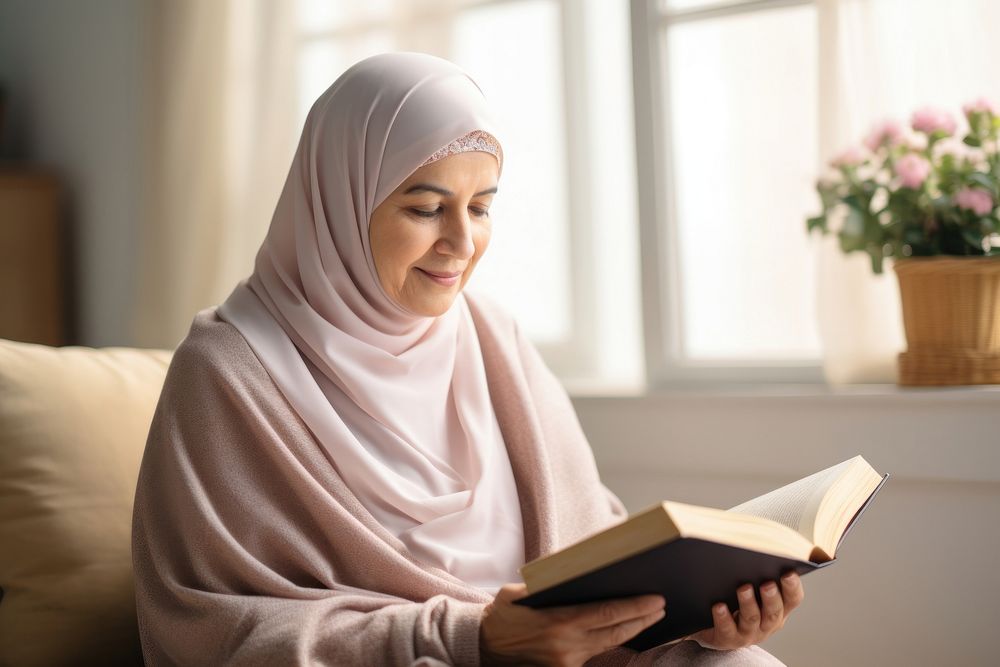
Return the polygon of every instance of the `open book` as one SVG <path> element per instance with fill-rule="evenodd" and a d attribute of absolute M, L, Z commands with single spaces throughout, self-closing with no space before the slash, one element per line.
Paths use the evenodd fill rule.
<path fill-rule="evenodd" d="M 526 564 L 520 570 L 530 594 L 517 603 L 535 607 L 555 606 L 648 593 L 661 593 L 667 601 L 667 617 L 628 642 L 628 646 L 640 650 L 676 639 L 712 625 L 711 605 L 722 600 L 733 610 L 738 609 L 735 592 L 740 585 L 775 580 L 788 569 L 804 574 L 833 562 L 840 543 L 889 476 L 877 473 L 860 455 L 846 461 L 737 506 L 728 511 L 666 501 L 634 515 L 620 523 L 561 550 Z"/>

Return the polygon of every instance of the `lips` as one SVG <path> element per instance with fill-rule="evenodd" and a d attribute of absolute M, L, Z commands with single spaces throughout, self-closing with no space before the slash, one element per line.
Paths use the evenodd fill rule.
<path fill-rule="evenodd" d="M 446 272 L 432 271 L 424 269 L 419 269 L 432 276 L 440 278 L 447 279 L 453 278 L 461 275 L 462 271 L 450 272 Z"/>
<path fill-rule="evenodd" d="M 451 286 L 457 283 L 462 274 L 461 271 L 452 272 L 434 271 L 427 270 L 416 267 L 419 272 L 432 281 L 443 286 Z"/>

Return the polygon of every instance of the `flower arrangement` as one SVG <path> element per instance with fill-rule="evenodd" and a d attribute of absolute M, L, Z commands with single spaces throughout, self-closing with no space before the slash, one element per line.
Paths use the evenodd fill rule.
<path fill-rule="evenodd" d="M 874 273 L 882 273 L 883 258 L 942 255 L 975 256 L 1000 256 L 1000 220 L 997 204 L 1000 199 L 1000 112 L 990 101 L 982 98 L 962 107 L 969 131 L 960 139 L 955 135 L 959 125 L 948 112 L 928 107 L 913 113 L 909 131 L 893 120 L 876 125 L 861 146 L 849 148 L 830 162 L 831 170 L 816 183 L 822 206 L 822 213 L 807 220 L 807 229 L 829 233 L 831 219 L 841 223 L 837 232 L 843 252 L 865 251 L 870 257 Z"/>

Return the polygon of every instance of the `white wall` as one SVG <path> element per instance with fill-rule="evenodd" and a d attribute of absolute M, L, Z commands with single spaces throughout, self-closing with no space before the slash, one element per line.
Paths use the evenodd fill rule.
<path fill-rule="evenodd" d="M 764 645 L 789 665 L 997 665 L 995 629 L 999 620 L 1000 578 L 996 566 L 1000 545 L 1000 389 L 908 390 L 875 386 L 832 394 L 823 391 L 761 395 L 670 395 L 639 398 L 576 398 L 574 402 L 592 445 L 605 482 L 633 511 L 666 499 L 726 508 L 860 453 L 879 471 L 892 474 L 881 494 L 845 542 L 838 564 L 804 579 L 808 599 L 782 632 Z"/>
<path fill-rule="evenodd" d="M 72 298 L 76 303 L 76 340 L 91 345 L 127 344 L 131 340 L 130 321 L 138 243 L 137 234 L 140 201 L 142 22 L 144 2 L 131 0 L 5 0 L 0 3 L 0 83 L 8 95 L 8 124 L 0 156 L 55 167 L 67 189 L 67 221 L 76 249 L 71 281 Z"/>

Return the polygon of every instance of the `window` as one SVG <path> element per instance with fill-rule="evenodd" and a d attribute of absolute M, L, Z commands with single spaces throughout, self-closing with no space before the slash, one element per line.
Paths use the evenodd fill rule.
<path fill-rule="evenodd" d="M 637 70 L 637 92 L 647 96 L 637 105 L 643 210 L 644 291 L 647 368 L 651 384 L 678 385 L 706 382 L 819 381 L 821 345 L 815 324 L 815 272 L 802 222 L 816 205 L 813 185 L 818 159 L 818 34 L 816 9 L 812 2 L 764 1 L 713 3 L 690 0 L 633 3 L 633 28 Z"/>
<path fill-rule="evenodd" d="M 308 0 L 303 3 L 302 95 L 300 105 L 303 119 L 311 103 L 350 64 L 375 53 L 398 50 L 418 50 L 445 57 L 471 73 L 488 98 L 504 133 L 505 166 L 500 193 L 490 211 L 495 227 L 490 248 L 468 287 L 482 289 L 513 311 L 531 339 L 552 352 L 572 345 L 573 325 L 571 307 L 567 159 L 559 3 L 552 0 L 534 0 L 448 3 L 390 2 L 361 3 Z"/>
<path fill-rule="evenodd" d="M 563 380 L 587 378 L 633 383 L 645 373 L 650 385 L 680 385 L 703 382 L 819 381 L 820 343 L 815 327 L 813 268 L 802 221 L 816 208 L 812 184 L 818 162 L 817 10 L 810 1 L 600 0 L 382 0 L 375 2 L 300 0 L 300 114 L 351 62 L 381 51 L 418 50 L 446 57 L 468 70 L 479 81 L 505 129 L 505 173 L 494 209 L 494 240 L 472 283 L 508 306 Z"/>
<path fill-rule="evenodd" d="M 582 5 L 551 0 L 474 0 L 451 2 L 422 2 L 403 0 L 359 3 L 300 0 L 300 121 L 318 95 L 350 64 L 377 52 L 414 49 L 448 58 L 471 73 L 486 94 L 504 132 L 505 165 L 500 194 L 492 207 L 494 230 L 491 246 L 469 287 L 485 291 L 507 307 L 561 375 L 593 374 L 596 320 L 588 272 L 580 275 L 590 251 L 582 248 L 593 240 L 588 230 L 594 205 L 587 196 L 571 198 L 568 192 L 583 190 L 590 173 L 576 165 L 588 162 L 582 96 L 582 88 L 572 83 L 586 80 L 579 68 L 583 59 L 572 53 L 583 45 L 577 35 L 565 40 L 567 23 L 582 20 L 572 13 Z M 621 64 L 627 63 L 627 14 L 620 10 Z M 618 145 L 619 175 L 630 163 L 631 155 Z M 624 246 L 634 238 L 634 231 L 626 231 L 618 245 Z M 632 197 L 632 184 L 611 182 Z M 630 91 L 617 90 L 618 100 L 627 100 Z M 630 110 L 624 105 L 619 115 L 627 120 Z M 628 74 L 622 67 L 618 87 Z"/>
<path fill-rule="evenodd" d="M 635 375 L 639 369 L 637 278 L 632 169 L 631 91 L 628 85 L 627 5 L 616 7 L 613 32 L 602 41 L 614 41 L 612 58 L 588 51 L 583 36 L 585 22 L 602 21 L 609 3 L 592 0 L 583 3 L 554 0 L 460 0 L 453 2 L 383 1 L 362 3 L 324 0 L 300 0 L 299 115 L 302 121 L 312 102 L 348 65 L 371 54 L 395 50 L 419 50 L 447 58 L 469 71 L 485 92 L 504 132 L 505 170 L 492 211 L 494 230 L 492 243 L 469 287 L 489 293 L 509 309 L 561 377 Z M 600 301 L 611 303 L 606 310 L 627 328 L 628 346 L 604 345 L 602 337 L 623 337 L 596 316 Z M 595 276 L 592 259 L 596 242 L 604 244 L 602 252 L 613 266 Z M 601 215 L 613 220 L 617 229 L 593 231 L 594 221 Z M 600 160 L 594 158 L 594 144 L 609 143 Z M 595 134 L 591 123 L 605 123 L 612 131 Z"/>

